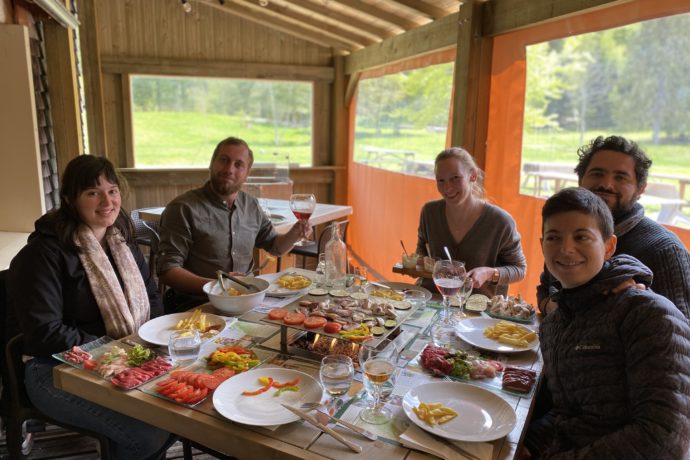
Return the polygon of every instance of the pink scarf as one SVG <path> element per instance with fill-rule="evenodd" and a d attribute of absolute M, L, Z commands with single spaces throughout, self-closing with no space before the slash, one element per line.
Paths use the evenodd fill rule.
<path fill-rule="evenodd" d="M 109 227 L 106 232 L 105 240 L 110 250 L 124 285 L 124 293 L 112 265 L 104 250 L 89 227 L 81 225 L 75 238 L 75 244 L 80 248 L 79 257 L 85 270 L 92 291 L 104 321 L 107 335 L 112 338 L 118 339 L 136 332 L 150 317 L 150 308 L 148 296 L 142 276 L 131 252 L 119 230 L 114 227 Z"/>

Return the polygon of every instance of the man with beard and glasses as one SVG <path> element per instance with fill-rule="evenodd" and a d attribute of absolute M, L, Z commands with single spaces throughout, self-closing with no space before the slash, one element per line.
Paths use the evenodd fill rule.
<path fill-rule="evenodd" d="M 166 292 L 164 300 L 166 313 L 183 311 L 207 301 L 203 292 L 203 285 L 216 277 L 216 270 L 222 270 L 239 274 L 251 268 L 254 247 L 263 249 L 274 255 L 286 254 L 302 236 L 308 236 L 311 231 L 310 225 L 299 220 L 286 234 L 280 235 L 276 233 L 270 220 L 262 210 L 256 198 L 241 191 L 253 163 L 253 153 L 246 142 L 233 136 L 218 143 L 211 159 L 209 181 L 202 187 L 187 192 L 177 197 L 167 205 L 161 217 L 160 236 L 160 251 L 157 263 L 157 270 L 160 281 L 171 288 Z"/>
<path fill-rule="evenodd" d="M 575 168 L 580 186 L 593 192 L 604 200 L 612 213 L 615 225 L 614 232 L 618 239 L 615 255 L 622 254 L 631 255 L 650 268 L 653 274 L 651 289 L 672 301 L 686 318 L 690 318 L 690 255 L 677 236 L 656 222 L 644 216 L 644 208 L 637 202 L 646 187 L 648 172 L 652 162 L 636 143 L 619 136 L 600 137 L 578 150 L 579 162 Z M 560 287 L 545 267 L 537 291 L 538 300 L 541 311 L 545 314 L 557 306 L 550 298 Z M 620 288 L 635 284 L 631 281 Z"/>

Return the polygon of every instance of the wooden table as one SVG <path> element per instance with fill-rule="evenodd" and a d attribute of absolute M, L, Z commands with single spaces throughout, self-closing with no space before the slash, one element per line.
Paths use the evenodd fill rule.
<path fill-rule="evenodd" d="M 121 391 L 96 374 L 66 365 L 61 365 L 54 368 L 54 385 L 63 390 L 181 436 L 218 451 L 244 459 L 354 459 L 363 460 L 368 459 L 417 460 L 434 458 L 432 456 L 381 440 L 370 442 L 344 428 L 331 425 L 340 434 L 363 447 L 362 454 L 355 454 L 332 438 L 306 423 L 296 422 L 280 426 L 274 431 L 259 427 L 246 426 L 226 420 L 213 409 L 211 397 L 195 408 L 187 408 L 137 390 Z M 513 458 L 523 438 L 535 399 L 515 396 L 496 390 L 516 411 L 517 423 L 513 431 L 504 438 L 493 441 L 493 460 Z M 531 368 L 540 372 L 541 360 L 539 352 L 527 352 L 508 356 L 508 363 Z M 409 343 L 406 349 L 416 344 L 425 337 L 419 335 Z M 356 382 L 350 393 L 356 393 L 361 384 Z M 407 353 L 417 353 L 417 349 L 411 349 Z M 263 343 L 275 340 L 275 335 Z M 256 318 L 259 313 L 251 312 Z"/>
<path fill-rule="evenodd" d="M 314 226 L 330 222 L 351 215 L 353 211 L 351 206 L 338 205 L 317 203 L 316 208 L 310 219 L 310 223 Z M 297 220 L 290 209 L 288 200 L 270 199 L 262 199 L 272 214 L 285 218 L 284 222 L 275 223 L 274 228 L 278 234 L 282 234 L 287 233 Z M 164 207 L 155 207 L 140 211 L 139 216 L 142 220 L 159 223 Z"/>

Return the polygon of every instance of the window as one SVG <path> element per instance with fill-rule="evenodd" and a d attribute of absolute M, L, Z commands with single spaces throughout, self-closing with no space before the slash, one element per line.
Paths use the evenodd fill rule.
<path fill-rule="evenodd" d="M 298 164 L 308 166 L 312 164 L 312 84 L 303 82 L 282 82 L 257 80 L 131 76 L 135 163 L 137 167 L 158 166 L 207 166 L 217 142 L 234 135 L 247 141 L 254 153 L 256 163 Z"/>
<path fill-rule="evenodd" d="M 360 81 L 357 100 L 354 157 L 355 161 L 386 169 L 433 177 L 433 160 L 438 153 L 445 148 L 450 103 L 453 81 L 453 63 L 444 63 Z"/>
<path fill-rule="evenodd" d="M 527 46 L 527 75 L 523 133 L 521 190 L 525 194 L 547 197 L 563 186 L 576 185 L 577 179 L 573 172 L 576 161 L 576 149 L 598 136 L 620 135 L 638 142 L 653 161 L 649 179 L 649 186 L 641 201 L 650 216 L 664 223 L 690 227 L 690 186 L 690 111 L 686 110 L 690 103 L 690 61 L 686 55 L 690 47 L 690 14 L 683 14 Z"/>

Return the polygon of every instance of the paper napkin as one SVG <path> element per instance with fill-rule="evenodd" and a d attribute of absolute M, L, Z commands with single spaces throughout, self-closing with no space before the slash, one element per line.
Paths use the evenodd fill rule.
<path fill-rule="evenodd" d="M 446 444 L 451 443 L 483 460 L 491 460 L 493 451 L 493 444 L 484 442 L 442 441 L 412 423 L 408 428 L 404 433 L 400 435 L 400 442 L 406 447 L 425 452 L 437 456 L 446 460 L 467 459 L 467 457 L 458 452 Z"/>

